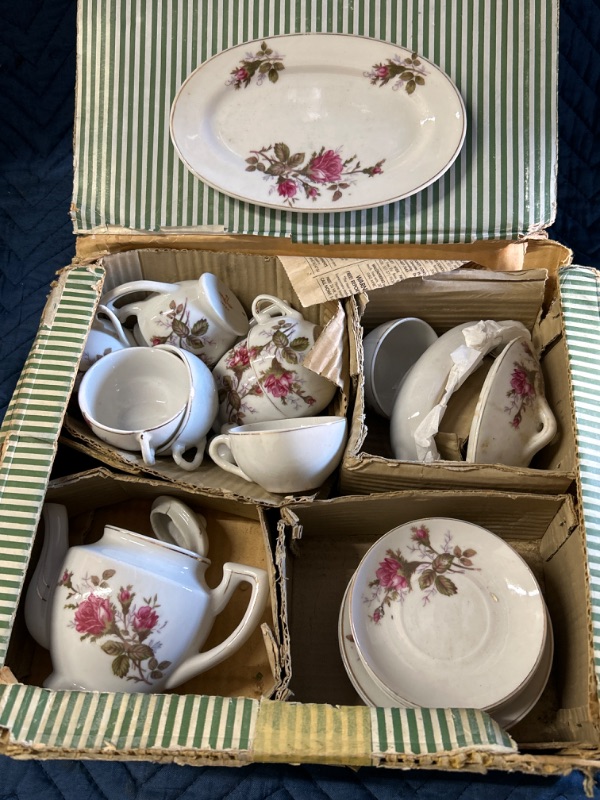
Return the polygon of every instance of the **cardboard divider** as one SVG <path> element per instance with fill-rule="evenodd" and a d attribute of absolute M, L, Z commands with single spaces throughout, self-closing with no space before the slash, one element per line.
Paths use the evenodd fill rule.
<path fill-rule="evenodd" d="M 201 498 L 161 482 L 114 474 L 102 467 L 82 474 L 52 481 L 45 501 L 66 505 L 69 517 L 69 546 L 93 543 L 101 537 L 107 523 L 155 538 L 149 516 L 152 503 L 158 496 L 176 497 L 206 518 L 209 544 L 207 556 L 211 563 L 205 576 L 211 589 L 220 584 L 223 564 L 228 561 L 262 568 L 269 574 L 270 598 L 259 625 L 244 644 L 224 662 L 172 690 L 178 695 L 195 694 L 254 698 L 269 697 L 279 686 L 278 610 L 272 553 L 261 515 L 256 506 L 218 498 Z M 8 648 L 6 663 L 19 682 L 40 687 L 51 670 L 50 653 L 33 641 L 24 621 L 24 598 L 41 550 L 44 529 L 41 524 L 33 546 L 29 569 Z M 248 585 L 242 584 L 222 613 L 218 615 L 203 649 L 207 650 L 225 639 L 239 623 L 247 605 Z"/>
<path fill-rule="evenodd" d="M 300 311 L 307 320 L 321 326 L 323 330 L 306 358 L 306 363 L 314 371 L 326 377 L 338 387 L 335 397 L 322 413 L 344 416 L 348 407 L 350 391 L 347 333 L 344 306 L 336 300 L 304 310 L 284 270 L 275 256 L 188 250 L 145 250 L 120 253 L 105 257 L 101 263 L 105 276 L 104 285 L 97 291 L 107 291 L 122 283 L 143 279 L 175 282 L 195 279 L 205 272 L 211 271 L 231 287 L 249 315 L 253 299 L 259 294 L 270 294 L 281 298 Z M 167 456 L 161 456 L 151 468 L 145 464 L 140 453 L 119 450 L 98 439 L 83 420 L 74 395 L 72 396 L 63 431 L 64 442 L 112 467 L 138 475 L 146 474 L 202 494 L 226 497 L 268 505 L 279 505 L 293 498 L 272 494 L 256 484 L 226 472 L 214 464 L 206 452 L 201 467 L 193 471 L 182 470 Z M 320 490 L 303 494 L 306 501 L 330 490 L 330 481 Z"/>
<path fill-rule="evenodd" d="M 562 329 L 558 323 L 560 317 L 559 298 L 546 307 L 548 270 L 537 270 L 515 273 L 497 273 L 479 270 L 465 269 L 452 273 L 411 280 L 357 298 L 355 313 L 347 315 L 350 321 L 360 320 L 350 332 L 351 363 L 355 371 L 356 400 L 352 415 L 350 438 L 341 468 L 340 494 L 357 494 L 423 487 L 444 489 L 454 487 L 554 493 L 567 492 L 576 478 L 577 462 L 570 390 L 568 355 Z M 472 464 L 460 460 L 460 445 L 467 438 L 479 389 L 477 373 L 456 392 L 449 403 L 448 416 L 442 419 L 438 446 L 442 459 L 428 463 L 400 461 L 393 457 L 390 440 L 390 421 L 379 416 L 365 405 L 362 339 L 367 333 L 384 321 L 414 315 L 428 322 L 440 335 L 460 323 L 485 319 L 519 321 L 531 331 L 534 348 L 540 357 L 548 401 L 557 419 L 558 431 L 553 441 L 534 457 L 529 467 L 523 468 L 497 464 Z M 544 324 L 548 316 L 552 316 L 553 325 Z"/>
<path fill-rule="evenodd" d="M 563 495 L 554 496 L 472 491 L 453 492 L 421 490 L 317 501 L 309 506 L 291 505 L 281 510 L 277 521 L 275 511 L 268 511 L 269 525 L 278 527 L 277 559 L 282 575 L 282 661 L 287 675 L 279 694 L 297 702 L 364 705 L 347 676 L 339 650 L 337 626 L 342 596 L 365 551 L 384 533 L 410 520 L 440 516 L 464 520 L 487 528 L 510 544 L 525 560 L 537 578 L 548 606 L 555 639 L 553 667 L 544 693 L 530 713 L 509 731 L 521 750 L 569 747 L 568 742 L 598 746 L 600 721 L 596 682 L 593 673 L 593 645 L 587 620 L 590 613 L 584 538 L 571 497 Z"/>

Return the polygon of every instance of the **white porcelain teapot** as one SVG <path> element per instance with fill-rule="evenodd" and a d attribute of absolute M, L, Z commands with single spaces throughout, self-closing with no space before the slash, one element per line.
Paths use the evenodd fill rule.
<path fill-rule="evenodd" d="M 25 617 L 29 631 L 39 644 L 50 650 L 54 670 L 44 683 L 44 687 L 59 690 L 79 690 L 141 692 L 161 692 L 175 687 L 225 660 L 244 643 L 259 623 L 269 595 L 267 573 L 260 568 L 225 562 L 222 582 L 213 590 L 206 585 L 205 573 L 210 561 L 201 555 L 112 525 L 106 525 L 101 539 L 93 544 L 68 548 L 68 518 L 65 506 L 47 503 L 43 509 L 45 531 L 42 552 L 26 596 Z M 237 587 L 244 582 L 250 583 L 252 590 L 246 612 L 236 629 L 220 644 L 204 652 L 199 652 L 207 638 L 216 617 L 227 605 Z"/>

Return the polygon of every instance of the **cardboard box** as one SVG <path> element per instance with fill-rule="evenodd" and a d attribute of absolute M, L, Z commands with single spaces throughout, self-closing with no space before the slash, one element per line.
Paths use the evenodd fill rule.
<path fill-rule="evenodd" d="M 596 681 L 592 667 L 594 652 L 588 621 L 591 612 L 584 537 L 571 496 L 464 490 L 460 492 L 419 490 L 317 501 L 308 506 L 288 505 L 280 510 L 276 558 L 285 589 L 282 598 L 282 660 L 285 670 L 284 684 L 277 693 L 301 703 L 335 703 L 351 719 L 351 707 L 362 704 L 346 674 L 338 646 L 338 618 L 344 591 L 365 552 L 382 534 L 410 520 L 439 516 L 465 520 L 484 527 L 502 537 L 524 558 L 536 576 L 549 609 L 555 638 L 555 655 L 551 675 L 545 691 L 533 710 L 508 732 L 520 750 L 503 763 L 505 768 L 516 768 L 529 762 L 534 753 L 539 772 L 581 756 L 588 749 L 598 754 L 600 720 Z M 438 718 L 445 718 L 449 731 L 456 731 L 455 712 L 430 709 L 416 712 L 404 709 L 372 709 L 372 755 L 382 763 L 411 766 L 415 755 L 397 750 L 398 738 L 418 720 L 419 733 L 428 735 L 428 742 L 443 743 Z M 469 757 L 459 754 L 453 760 L 455 767 L 467 765 Z M 494 728 L 477 714 L 478 726 Z M 431 756 L 432 765 L 444 755 Z M 502 756 L 496 756 L 496 765 L 502 762 Z"/>
<path fill-rule="evenodd" d="M 566 433 L 542 469 L 527 479 L 528 507 L 545 508 L 538 520 L 538 542 L 563 541 L 548 563 L 565 566 L 561 592 L 573 574 L 572 597 L 564 598 L 571 615 L 557 623 L 566 636 L 576 632 L 573 657 L 561 683 L 560 753 L 552 755 L 548 741 L 518 751 L 514 741 L 483 716 L 462 710 L 433 717 L 426 709 L 401 717 L 385 710 L 290 702 L 282 683 L 273 700 L 190 695 L 77 695 L 17 684 L 6 666 L 0 679 L 0 749 L 18 757 L 116 758 L 231 764 L 264 761 L 374 764 L 482 771 L 489 769 L 557 774 L 578 768 L 592 774 L 600 765 L 594 718 L 597 696 L 589 641 L 600 641 L 600 616 L 595 612 L 600 580 L 600 529 L 595 515 L 600 490 L 595 443 L 599 426 L 592 390 L 600 384 L 598 288 L 594 271 L 575 268 L 553 273 L 571 260 L 567 249 L 545 239 L 543 229 L 551 223 L 555 204 L 557 8 L 553 0 L 531 9 L 523 3 L 507 18 L 491 3 L 467 3 L 464 15 L 450 17 L 415 0 L 398 12 L 385 0 L 369 4 L 369 19 L 351 4 L 341 10 L 328 0 L 316 0 L 309 15 L 301 3 L 292 0 L 285 15 L 269 18 L 254 0 L 243 0 L 237 14 L 216 14 L 204 4 L 182 12 L 180 4 L 147 4 L 133 25 L 123 4 L 80 0 L 78 20 L 78 93 L 75 142 L 75 182 L 72 211 L 77 238 L 77 263 L 59 276 L 0 434 L 0 663 L 5 664 L 40 513 L 78 363 L 106 267 L 127 262 L 126 251 L 145 251 L 143 262 L 154 263 L 150 250 L 171 249 L 169 260 L 185 266 L 209 257 L 192 251 L 250 254 L 254 266 L 282 255 L 452 260 L 473 263 L 495 270 L 549 269 L 548 298 L 560 283 L 564 329 L 555 307 L 542 334 L 547 374 L 560 376 L 560 387 L 572 385 L 573 395 L 560 415 Z M 200 61 L 239 41 L 277 32 L 289 25 L 295 32 L 332 29 L 410 44 L 453 76 L 465 96 L 470 121 L 466 144 L 450 173 L 407 201 L 343 215 L 305 215 L 256 208 L 215 192 L 186 173 L 168 144 L 169 108 L 178 86 Z M 147 486 L 191 493 L 192 501 L 218 509 L 245 493 L 216 481 L 185 488 L 144 476 Z M 561 496 L 572 477 L 576 477 L 578 528 L 561 540 L 560 520 L 571 526 L 572 503 Z M 287 526 L 272 498 L 256 496 L 274 525 Z M 141 473 L 125 460 L 113 465 L 136 474 L 117 479 L 132 487 Z M 285 574 L 276 575 L 277 597 L 286 603 Z M 363 429 L 355 412 L 353 428 L 358 457 Z M 360 399 L 359 344 L 353 370 Z M 576 439 L 569 435 L 565 420 L 575 415 Z M 97 455 L 90 442 L 81 436 L 78 447 Z M 312 510 L 308 502 L 294 505 L 294 514 Z M 353 510 L 379 498 L 349 501 Z M 419 475 L 402 477 L 421 491 Z M 553 330 L 568 345 L 553 346 Z M 465 479 L 461 495 L 475 495 Z M 515 476 L 503 476 L 500 485 L 506 489 Z M 284 679 L 295 685 L 284 661 Z M 478 47 L 464 47 L 476 34 Z M 569 738 L 580 722 L 582 733 Z"/>
<path fill-rule="evenodd" d="M 271 294 L 288 302 L 310 321 L 321 326 L 322 331 L 303 364 L 327 378 L 337 387 L 337 392 L 329 407 L 329 413 L 344 416 L 348 405 L 350 386 L 348 360 L 347 325 L 343 303 L 335 301 L 303 309 L 287 276 L 278 259 L 272 256 L 212 252 L 204 250 L 152 250 L 129 251 L 105 256 L 89 268 L 101 270 L 105 277 L 93 286 L 97 296 L 121 283 L 144 279 L 174 283 L 197 278 L 206 271 L 215 272 L 233 291 L 251 317 L 251 303 L 258 294 Z M 285 497 L 269 493 L 258 485 L 226 472 L 215 464 L 206 451 L 202 465 L 194 471 L 186 471 L 177 466 L 170 457 L 160 457 L 152 467 L 145 464 L 140 454 L 116 449 L 100 440 L 83 420 L 74 395 L 69 404 L 63 441 L 113 467 L 138 475 L 147 474 L 194 492 L 276 505 L 286 501 Z M 306 502 L 317 493 L 306 493 Z M 60 279 L 57 294 L 62 291 Z M 327 492 L 329 481 L 322 491 Z M 51 302 L 61 302 L 58 297 Z"/>
<path fill-rule="evenodd" d="M 568 354 L 563 330 L 559 298 L 555 295 L 548 296 L 549 277 L 555 274 L 557 263 L 551 259 L 561 253 L 548 253 L 547 269 L 500 273 L 467 268 L 403 282 L 358 299 L 357 313 L 348 315 L 349 320 L 361 319 L 350 333 L 356 393 L 350 437 L 341 470 L 340 488 L 343 494 L 358 494 L 407 488 L 480 488 L 557 493 L 566 492 L 575 480 L 577 464 L 568 372 Z M 386 321 L 407 316 L 416 316 L 425 320 L 440 334 L 463 322 L 491 319 L 497 321 L 511 319 L 521 322 L 531 333 L 534 350 L 540 357 L 547 398 L 557 420 L 558 432 L 552 442 L 536 455 L 528 469 L 499 465 L 473 465 L 462 460 L 459 443 L 468 437 L 475 401 L 486 373 L 482 366 L 473 376 L 475 387 L 469 380 L 453 394 L 441 423 L 438 441 L 441 459 L 430 463 L 401 461 L 394 458 L 390 441 L 390 421 L 382 418 L 365 405 L 362 339 L 369 331 Z"/>
<path fill-rule="evenodd" d="M 164 695 L 60 691 L 56 692 L 40 688 L 51 670 L 50 654 L 33 641 L 25 625 L 23 601 L 16 611 L 3 671 L 2 729 L 10 733 L 4 741 L 4 752 L 13 753 L 19 750 L 45 757 L 75 757 L 93 754 L 126 755 L 136 746 L 134 740 L 142 734 L 149 754 L 161 756 L 172 747 L 208 751 L 203 757 L 212 761 L 214 749 L 237 750 L 253 723 L 261 699 L 274 695 L 280 683 L 278 606 L 274 560 L 260 509 L 256 505 L 199 495 L 169 486 L 163 482 L 112 473 L 104 467 L 52 482 L 45 499 L 67 506 L 70 546 L 98 541 L 107 522 L 153 537 L 149 516 L 152 501 L 161 494 L 179 498 L 207 519 L 208 557 L 211 563 L 206 575 L 209 586 L 216 586 L 221 581 L 221 565 L 228 560 L 266 569 L 270 579 L 270 597 L 260 625 L 230 658 Z M 239 624 L 247 604 L 248 593 L 242 585 L 216 620 L 204 649 L 217 645 Z M 33 543 L 32 557 L 22 593 L 24 598 L 41 549 L 43 525 Z M 164 746 L 169 730 L 173 741 Z"/>

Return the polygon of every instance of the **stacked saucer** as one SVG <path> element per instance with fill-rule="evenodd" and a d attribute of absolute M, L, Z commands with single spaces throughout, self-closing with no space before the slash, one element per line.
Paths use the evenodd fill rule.
<path fill-rule="evenodd" d="M 347 587 L 340 611 L 339 628 L 340 652 L 350 680 L 365 703 L 380 706 L 466 707 L 484 709 L 505 728 L 512 727 L 532 709 L 546 687 L 553 656 L 553 637 L 547 609 L 535 577 L 523 559 L 509 545 L 493 533 L 474 524 L 451 518 L 429 518 L 406 523 L 385 534 L 365 554 Z"/>

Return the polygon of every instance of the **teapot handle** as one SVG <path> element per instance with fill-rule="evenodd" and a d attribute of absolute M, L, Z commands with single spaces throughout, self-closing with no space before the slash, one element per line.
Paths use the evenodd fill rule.
<path fill-rule="evenodd" d="M 123 322 L 130 316 L 136 314 L 139 310 L 139 304 L 135 303 L 122 306 L 118 308 L 115 305 L 116 301 L 130 294 L 142 292 L 151 292 L 157 294 L 166 294 L 174 292 L 179 288 L 177 284 L 172 284 L 148 280 L 138 280 L 122 284 L 102 295 L 101 302 L 104 306 L 115 313 L 120 321 Z"/>
<path fill-rule="evenodd" d="M 297 311 L 284 301 L 278 297 L 266 294 L 262 294 L 255 297 L 253 301 L 251 309 L 253 318 L 255 323 L 262 324 L 266 323 L 271 319 L 278 316 L 284 316 L 299 320 L 304 319 L 301 313 Z"/>
<path fill-rule="evenodd" d="M 247 608 L 241 621 L 234 631 L 220 644 L 207 651 L 194 655 L 186 660 L 170 675 L 165 688 L 171 689 L 209 669 L 225 660 L 243 645 L 258 625 L 267 602 L 269 591 L 268 575 L 265 570 L 251 566 L 228 562 L 223 565 L 223 578 L 218 587 L 211 591 L 212 611 L 215 617 L 223 610 L 240 584 L 246 582 L 252 585 L 252 593 Z"/>

